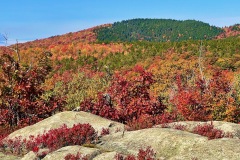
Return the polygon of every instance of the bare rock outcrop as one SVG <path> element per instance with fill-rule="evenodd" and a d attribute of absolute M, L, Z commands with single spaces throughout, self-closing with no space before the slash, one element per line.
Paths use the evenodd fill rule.
<path fill-rule="evenodd" d="M 94 160 L 114 160 L 116 155 L 117 153 L 118 155 L 118 153 L 114 151 L 115 152 L 106 152 L 96 156 L 96 157 L 92 159 Z"/>
<path fill-rule="evenodd" d="M 21 158 L 21 157 L 7 154 L 5 154 L 1 152 L 0 153 L 0 160 L 20 160 Z"/>
<path fill-rule="evenodd" d="M 76 146 L 69 146 L 61 148 L 53 152 L 48 154 L 47 156 L 42 159 L 45 160 L 64 160 L 64 159 L 68 154 L 72 154 L 75 155 L 79 152 L 82 156 L 87 156 L 88 159 L 91 160 L 98 155 L 101 154 L 100 150 L 95 148 L 91 148 L 79 146 L 75 145 Z"/>
<path fill-rule="evenodd" d="M 24 156 L 21 160 L 36 160 L 37 158 L 36 152 L 35 154 L 33 151 L 31 151 L 25 155 Z"/>
<path fill-rule="evenodd" d="M 150 145 L 156 153 L 156 158 L 161 159 L 168 159 L 172 160 L 179 159 L 196 159 L 200 160 L 213 159 L 236 159 L 236 160 L 240 159 L 240 140 L 238 139 L 223 138 L 221 139 L 209 140 L 205 137 L 195 134 L 184 131 L 167 128 L 150 128 L 136 131 L 126 132 L 123 137 L 119 132 L 115 134 L 102 137 L 101 142 L 96 147 L 107 150 L 114 151 L 124 154 L 132 154 L 137 155 L 139 148 L 145 148 Z"/>
<path fill-rule="evenodd" d="M 240 138 L 240 124 L 230 123 L 231 122 L 217 121 L 210 121 L 206 122 L 194 121 L 178 121 L 180 122 L 176 122 L 165 124 L 164 127 L 175 128 L 175 127 L 180 125 L 185 127 L 186 129 L 186 131 L 192 132 L 194 128 L 195 127 L 199 125 L 210 124 L 211 124 L 215 127 L 213 128 L 219 129 L 225 132 L 226 133 L 231 133 L 234 139 L 235 138 Z M 161 128 L 164 126 L 162 125 L 158 125 L 154 127 Z"/>
<path fill-rule="evenodd" d="M 28 138 L 31 134 L 35 136 L 51 129 L 60 128 L 64 123 L 69 127 L 79 123 L 89 123 L 100 134 L 103 128 L 108 128 L 110 132 L 110 135 L 101 136 L 97 143 L 89 147 L 85 145 L 83 146 L 67 146 L 47 154 L 44 158 L 45 160 L 50 159 L 63 159 L 68 153 L 75 154 L 80 153 L 84 155 L 89 155 L 89 159 L 100 160 L 112 160 L 117 153 L 125 155 L 132 154 L 137 156 L 139 149 L 144 149 L 150 146 L 156 153 L 156 159 L 177 160 L 193 159 L 198 160 L 216 160 L 221 159 L 236 160 L 240 160 L 240 128 L 239 124 L 225 122 L 213 121 L 212 123 L 214 127 L 222 130 L 225 132 L 232 132 L 235 138 L 225 138 L 210 140 L 206 137 L 191 133 L 194 127 L 200 124 L 210 123 L 212 122 L 178 122 L 166 124 L 169 128 L 162 128 L 162 125 L 154 126 L 154 128 L 145 129 L 134 131 L 124 131 L 124 125 L 86 112 L 76 112 L 68 111 L 66 112 L 62 112 L 35 124 L 21 129 L 14 132 L 7 137 L 12 139 L 16 137 Z M 0 159 L 6 160 L 21 159 L 18 157 L 5 156 L 0 153 Z M 35 156 L 33 152 L 30 152 L 23 157 L 23 159 L 34 159 Z M 182 125 L 186 126 L 186 131 L 184 131 L 173 129 L 177 125 Z"/>
<path fill-rule="evenodd" d="M 67 112 L 63 112 L 53 115 L 53 116 L 43 120 L 33 125 L 25 127 L 10 134 L 7 138 L 12 139 L 21 136 L 23 140 L 24 138 L 28 139 L 30 135 L 38 136 L 36 135 L 40 134 L 43 134 L 45 130 L 46 132 L 52 129 L 58 128 L 65 124 L 69 127 L 71 127 L 75 124 L 82 123 L 80 124 L 88 123 L 100 134 L 102 130 L 102 128 L 108 128 L 110 132 L 110 134 L 119 131 L 123 131 L 124 129 L 124 125 L 120 123 L 109 120 L 86 112 L 81 112 L 65 111 Z"/>

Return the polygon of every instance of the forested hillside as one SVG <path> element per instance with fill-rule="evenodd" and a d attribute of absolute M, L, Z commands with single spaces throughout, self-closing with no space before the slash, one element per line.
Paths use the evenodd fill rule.
<path fill-rule="evenodd" d="M 187 20 L 183 21 L 168 19 L 135 19 L 131 20 L 127 20 L 115 23 L 111 26 L 106 27 L 102 28 L 97 31 L 97 39 L 102 42 L 122 42 L 126 41 L 130 42 L 142 40 L 140 41 L 152 41 L 157 42 L 174 41 L 193 40 L 208 39 L 212 39 L 224 31 L 222 29 L 214 26 L 210 26 L 209 24 L 198 21 L 192 20 Z"/>
<path fill-rule="evenodd" d="M 14 130 L 33 124 L 63 110 L 71 110 L 79 106 L 82 111 L 89 112 L 126 124 L 133 130 L 150 127 L 154 125 L 169 122 L 186 120 L 203 121 L 216 120 L 240 123 L 240 46 L 239 29 L 238 25 L 232 26 L 228 32 L 201 22 L 190 20 L 186 21 L 166 20 L 136 19 L 116 23 L 112 25 L 106 25 L 81 31 L 20 44 L 0 48 L 0 139 Z M 220 39 L 211 39 L 225 33 Z M 235 33 L 232 37 L 230 33 Z"/>
<path fill-rule="evenodd" d="M 235 25 L 227 27 L 225 27 L 223 28 L 224 32 L 223 32 L 219 35 L 217 36 L 218 40 L 220 38 L 225 38 L 230 37 L 239 36 L 240 32 L 240 24 L 235 24 Z"/>

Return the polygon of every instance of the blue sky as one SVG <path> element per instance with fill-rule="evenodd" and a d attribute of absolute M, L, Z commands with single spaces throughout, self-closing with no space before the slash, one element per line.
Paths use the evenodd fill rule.
<path fill-rule="evenodd" d="M 9 43 L 13 43 L 17 39 L 21 42 L 31 40 L 39 39 L 71 32 L 77 31 L 105 23 L 111 23 L 123 20 L 137 18 L 167 18 L 180 20 L 193 19 L 203 21 L 219 27 L 232 25 L 240 22 L 240 0 L 0 0 L 1 7 L 0 22 L 0 34 L 7 34 L 9 39 Z M 3 39 L 0 35 L 0 43 Z"/>

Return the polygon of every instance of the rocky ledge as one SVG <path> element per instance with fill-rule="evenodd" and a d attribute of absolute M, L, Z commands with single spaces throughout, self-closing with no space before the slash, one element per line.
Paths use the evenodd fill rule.
<path fill-rule="evenodd" d="M 88 159 L 99 160 L 113 160 L 116 154 L 128 155 L 129 154 L 137 155 L 139 149 L 148 147 L 150 145 L 156 154 L 156 159 L 184 160 L 188 159 L 203 160 L 231 159 L 236 160 L 240 160 L 240 142 L 239 138 L 240 128 L 239 124 L 235 124 L 227 122 L 219 122 L 215 121 L 211 122 L 177 122 L 164 125 L 159 125 L 152 128 L 133 131 L 125 131 L 126 127 L 122 124 L 85 112 L 76 112 L 68 111 L 59 113 L 53 116 L 31 126 L 26 127 L 16 131 L 9 135 L 6 139 L 12 139 L 16 137 L 28 138 L 31 135 L 37 136 L 51 129 L 57 128 L 65 124 L 69 127 L 79 123 L 89 123 L 99 134 L 103 128 L 108 128 L 110 132 L 109 135 L 101 136 L 97 143 L 90 146 L 86 145 L 80 146 L 66 146 L 55 151 L 49 153 L 42 159 L 55 159 L 62 160 L 69 153 L 73 154 L 80 153 L 87 156 Z M 223 138 L 210 140 L 206 137 L 191 133 L 194 127 L 200 124 L 204 124 L 206 123 L 212 123 L 215 127 L 224 131 L 225 132 L 232 132 L 232 138 Z M 36 153 L 30 152 L 20 157 L 0 153 L 0 158 L 3 160 L 32 160 L 36 159 Z M 174 129 L 176 125 L 183 125 L 186 127 L 185 131 Z"/>

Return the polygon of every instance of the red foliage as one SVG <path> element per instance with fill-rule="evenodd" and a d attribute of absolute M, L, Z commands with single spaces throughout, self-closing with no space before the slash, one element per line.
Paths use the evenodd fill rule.
<path fill-rule="evenodd" d="M 2 145 L 2 140 L 6 137 L 11 133 L 11 129 L 8 127 L 0 127 L 0 148 L 2 148 L 3 144 Z"/>
<path fill-rule="evenodd" d="M 80 145 L 85 143 L 89 143 L 97 137 L 95 130 L 88 124 L 77 124 L 79 125 L 75 125 L 71 128 L 69 128 L 65 125 L 64 124 L 61 128 L 49 130 L 48 132 L 42 135 L 39 135 L 31 141 L 28 141 L 27 144 L 27 148 L 30 150 L 37 146 L 40 146 L 49 148 L 51 150 L 55 150 L 61 147 L 67 146 L 70 145 Z"/>
<path fill-rule="evenodd" d="M 155 123 L 154 119 L 155 120 L 152 116 L 148 115 L 140 115 L 138 119 L 134 118 L 133 119 L 128 121 L 127 123 L 127 127 L 128 126 L 130 127 L 126 130 L 137 130 L 147 128 L 151 128 Z"/>
<path fill-rule="evenodd" d="M 102 94 L 100 92 L 98 95 L 98 102 L 96 103 L 93 102 L 93 99 L 90 98 L 85 100 L 80 104 L 80 108 L 81 110 L 86 112 L 90 112 L 92 113 L 109 119 L 118 121 L 119 119 L 119 113 L 116 109 L 112 107 L 112 104 L 106 103 L 106 102 Z"/>
<path fill-rule="evenodd" d="M 178 130 L 182 130 L 182 131 L 186 130 L 186 126 L 185 125 L 177 124 L 178 125 L 174 125 L 173 128 Z"/>
<path fill-rule="evenodd" d="M 102 93 L 99 93 L 97 102 L 95 102 L 91 99 L 87 99 L 79 105 L 82 111 L 88 111 L 94 114 L 107 118 L 121 122 L 126 123 L 133 121 L 137 121 L 141 122 L 144 117 L 155 116 L 159 115 L 163 113 L 166 106 L 162 102 L 160 98 L 156 100 L 156 98 L 150 96 L 149 91 L 151 86 L 154 82 L 153 77 L 151 73 L 147 72 L 140 66 L 137 66 L 132 69 L 121 74 L 116 73 L 113 78 L 112 82 L 110 86 L 107 90 L 107 94 L 103 95 Z"/>
<path fill-rule="evenodd" d="M 48 59 L 48 55 L 46 55 L 39 61 L 39 65 L 35 67 L 25 68 L 27 67 L 20 66 L 19 62 L 14 60 L 14 58 L 10 56 L 5 54 L 0 59 L 0 68 L 2 69 L 0 81 L 0 96 L 1 100 L 0 107 L 0 124 L 7 127 L 9 126 L 16 129 L 19 128 L 36 123 L 37 122 L 52 115 L 57 111 L 61 111 L 63 108 L 64 101 L 55 97 L 51 97 L 48 101 L 42 100 L 41 95 L 45 92 L 40 85 L 45 81 L 46 77 L 52 68 L 47 64 Z"/>
<path fill-rule="evenodd" d="M 74 145 L 81 145 L 85 143 L 89 143 L 96 139 L 97 138 L 97 134 L 92 126 L 88 124 L 77 124 L 72 126 L 74 127 L 70 128 L 69 128 L 65 125 L 59 128 L 50 130 L 46 133 L 41 135 L 36 136 L 38 137 L 31 136 L 29 137 L 30 139 L 28 140 L 24 139 L 23 141 L 21 137 L 18 137 L 12 140 L 13 139 L 9 139 L 2 141 L 4 142 L 1 143 L 5 145 L 1 147 L 7 147 L 11 149 L 13 153 L 20 154 L 22 149 L 24 147 L 28 150 L 30 150 L 36 152 L 41 148 L 47 148 L 51 150 L 49 151 L 53 151 L 56 150 L 65 146 Z"/>
<path fill-rule="evenodd" d="M 141 149 L 139 151 L 138 156 L 138 160 L 154 160 L 155 158 L 155 154 L 153 150 L 153 148 L 152 150 L 150 146 L 149 146 L 145 149 L 147 150 Z"/>
<path fill-rule="evenodd" d="M 108 128 L 102 128 L 101 135 L 102 136 L 110 134 L 110 132 Z"/>
<path fill-rule="evenodd" d="M 194 133 L 204 136 L 208 137 L 209 141 L 211 139 L 223 138 L 224 136 L 224 132 L 221 130 L 213 128 L 215 127 L 211 124 L 203 124 L 205 125 L 200 125 L 196 126 L 193 130 L 193 134 Z"/>
<path fill-rule="evenodd" d="M 239 122 L 239 116 L 240 110 L 237 103 L 234 97 L 238 97 L 233 90 L 229 80 L 227 78 L 227 71 L 218 71 L 216 70 L 213 75 L 211 79 L 207 81 L 200 78 L 196 80 L 196 84 L 192 86 L 184 85 L 179 75 L 177 78 L 177 83 L 178 87 L 177 91 L 172 99 L 173 103 L 176 107 L 177 112 L 182 116 L 183 116 L 184 120 L 197 121 L 218 120 L 222 120 L 234 122 Z"/>
<path fill-rule="evenodd" d="M 136 157 L 132 155 L 128 155 L 127 157 L 123 157 L 122 155 L 118 154 L 115 155 L 115 160 L 155 160 L 156 158 L 155 159 L 155 154 L 153 150 L 149 145 L 145 150 L 143 149 L 139 149 L 139 153 L 138 153 L 137 157 Z"/>
<path fill-rule="evenodd" d="M 229 27 L 225 27 L 223 28 L 224 32 L 217 36 L 216 39 L 221 39 L 229 37 L 236 36 L 240 34 L 240 30 L 239 29 L 237 30 L 232 29 L 235 27 L 231 26 Z M 239 25 L 236 25 L 236 27 L 240 28 Z"/>
<path fill-rule="evenodd" d="M 67 157 L 66 155 L 64 159 L 67 160 L 88 160 L 87 156 L 82 156 L 82 154 L 78 152 L 76 155 L 70 154 L 67 155 Z"/>
<path fill-rule="evenodd" d="M 14 139 L 7 139 L 6 141 L 4 138 L 1 142 L 1 150 L 4 151 L 6 150 L 7 147 L 8 149 L 11 153 L 17 154 L 20 154 L 21 153 L 23 148 L 22 147 L 22 141 L 21 137 L 17 137 Z"/>
<path fill-rule="evenodd" d="M 39 151 L 39 147 L 38 146 L 34 146 L 32 149 L 33 152 L 37 153 Z"/>
<path fill-rule="evenodd" d="M 207 106 L 204 106 L 205 103 L 201 101 L 203 100 L 201 94 L 202 89 L 204 85 L 202 81 L 201 80 L 199 84 L 203 84 L 201 85 L 197 85 L 197 87 L 196 88 L 185 86 L 182 85 L 182 81 L 180 76 L 177 76 L 177 82 L 178 88 L 177 92 L 173 98 L 172 101 L 176 106 L 177 108 L 177 112 L 178 112 L 183 116 L 185 120 L 190 120 L 194 121 L 201 120 L 209 120 L 209 114 L 206 109 L 207 109 Z"/>

